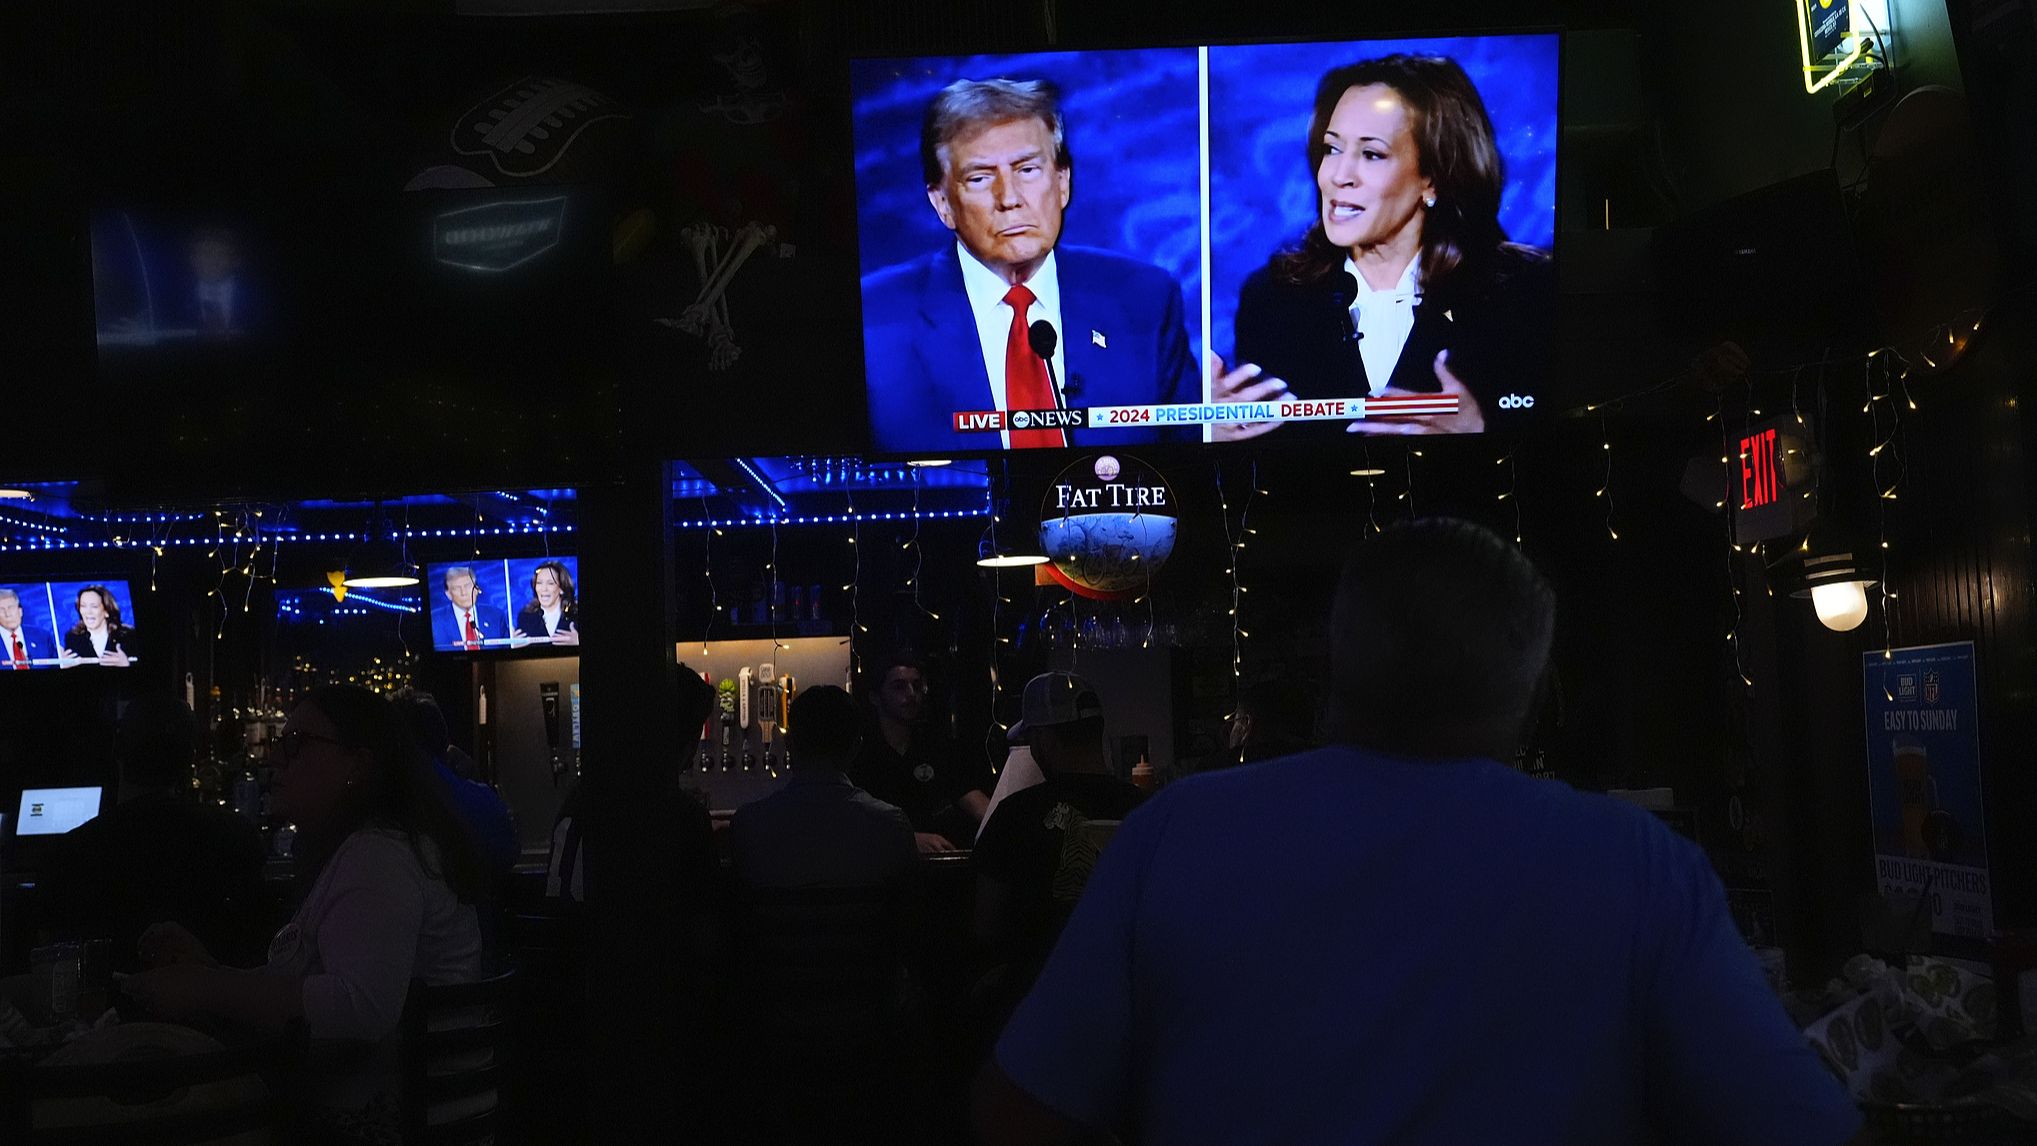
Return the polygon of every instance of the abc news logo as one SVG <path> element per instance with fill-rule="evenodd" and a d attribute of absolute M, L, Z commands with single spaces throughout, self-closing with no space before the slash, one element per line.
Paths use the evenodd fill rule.
<path fill-rule="evenodd" d="M 1499 408 L 1505 410 L 1528 409 L 1534 407 L 1536 399 L 1532 396 L 1520 396 L 1509 394 L 1500 398 L 1497 403 Z"/>
<path fill-rule="evenodd" d="M 953 416 L 954 429 L 959 432 L 1043 429 L 1074 429 L 1087 427 L 1086 411 L 1081 409 L 1065 410 L 1033 410 L 956 412 Z"/>

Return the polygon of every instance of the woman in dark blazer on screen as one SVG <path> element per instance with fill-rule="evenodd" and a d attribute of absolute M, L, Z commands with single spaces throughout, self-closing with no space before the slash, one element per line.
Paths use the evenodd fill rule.
<path fill-rule="evenodd" d="M 535 642 L 578 645 L 576 590 L 571 576 L 563 562 L 545 559 L 535 567 L 532 574 L 533 598 L 517 613 L 515 632 Z"/>
<path fill-rule="evenodd" d="M 1461 397 L 1458 414 L 1350 422 L 1261 422 L 1218 426 L 1216 440 L 1240 440 L 1278 431 L 1280 440 L 1347 434 L 1481 433 L 1529 408 L 1507 398 L 1531 398 L 1546 389 L 1555 315 L 1555 275 L 1546 253 L 1509 242 L 1497 219 L 1506 177 L 1489 118 L 1475 86 L 1454 60 L 1397 54 L 1332 70 L 1319 85 L 1307 148 L 1318 191 L 1318 216 L 1299 245 L 1281 252 L 1246 280 L 1236 315 L 1236 369 L 1213 365 L 1212 396 L 1222 402 L 1454 393 Z"/>
<path fill-rule="evenodd" d="M 104 586 L 92 585 L 79 589 L 74 604 L 79 620 L 64 636 L 64 655 L 84 662 L 123 667 L 129 663 L 129 649 L 135 634 L 133 627 L 123 624 L 118 603 Z"/>

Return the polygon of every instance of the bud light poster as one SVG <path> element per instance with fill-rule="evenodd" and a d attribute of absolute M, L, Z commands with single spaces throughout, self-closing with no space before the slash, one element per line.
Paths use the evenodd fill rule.
<path fill-rule="evenodd" d="M 1971 641 L 1864 653 L 1865 705 L 1876 884 L 1883 897 L 1924 895 L 1935 932 L 1978 938 L 1990 937 L 1994 931 L 1983 816 L 1974 649 Z"/>

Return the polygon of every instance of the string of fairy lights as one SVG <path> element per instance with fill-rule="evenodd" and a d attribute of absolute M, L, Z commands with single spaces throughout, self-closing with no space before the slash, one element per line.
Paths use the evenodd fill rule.
<path fill-rule="evenodd" d="M 218 601 L 214 639 L 223 639 L 233 606 L 226 593 L 236 587 L 240 613 L 250 610 L 259 583 L 275 584 L 288 546 L 365 543 L 377 536 L 376 530 L 312 530 L 286 525 L 284 514 L 253 505 L 202 512 L 75 515 L 75 520 L 40 519 L 17 510 L 0 511 L 0 553 L 82 550 L 145 550 L 150 556 L 150 588 L 156 589 L 158 563 L 169 551 L 202 549 L 219 567 L 206 598 Z M 1749 419 L 1761 416 L 1756 391 L 1770 379 L 1786 379 L 1791 413 L 1799 427 L 1809 427 L 1801 397 L 1808 374 L 1819 393 L 1830 393 L 1834 375 L 1859 367 L 1868 479 L 1874 487 L 1875 562 L 1884 656 L 1890 655 L 1899 625 L 1898 565 L 1891 541 L 1892 509 L 1908 479 L 1905 414 L 1918 411 L 1909 380 L 1918 368 L 1938 370 L 1961 354 L 1984 329 L 1984 313 L 1940 324 L 1918 348 L 1883 346 L 1865 353 L 1740 373 Z M 760 527 L 772 530 L 770 571 L 777 575 L 779 526 L 845 526 L 852 571 L 847 583 L 851 636 L 869 633 L 859 614 L 863 572 L 861 530 L 866 523 L 911 530 L 898 548 L 914 557 L 904 576 L 915 609 L 935 623 L 942 619 L 925 594 L 927 567 L 923 530 L 931 522 L 986 517 L 991 540 L 1005 519 L 993 484 L 980 507 L 925 507 L 920 470 L 910 467 L 912 506 L 860 513 L 850 487 L 845 512 L 715 518 L 704 495 L 699 519 L 672 521 L 674 529 L 701 529 L 709 603 L 703 650 L 722 618 L 716 541 L 729 529 Z M 1249 589 L 1242 571 L 1243 552 L 1257 533 L 1251 522 L 1256 499 L 1268 496 L 1254 459 L 1249 491 L 1233 519 L 1226 464 L 1213 465 L 1225 546 L 1231 674 L 1234 687 L 1245 675 L 1249 629 L 1243 606 Z M 1690 382 L 1687 372 L 1584 407 L 1582 414 L 1597 415 L 1602 475 L 1594 496 L 1601 502 L 1608 541 L 1621 540 L 1612 418 L 1631 404 Z M 408 521 L 386 535 L 397 542 L 465 539 L 478 557 L 483 542 L 529 537 L 549 545 L 554 535 L 571 536 L 575 526 L 543 519 L 487 525 L 478 509 L 468 528 L 413 528 Z M 1731 513 L 1726 514 L 1727 577 L 1734 613 L 1726 635 L 1736 674 L 1751 689 L 1742 646 L 1746 617 L 1742 572 L 1732 556 L 1751 547 L 1734 539 Z M 993 581 L 990 600 L 989 698 L 995 715 L 1002 699 L 1001 645 L 1012 644 L 1002 606 L 1011 602 Z M 1513 541 L 1526 544 L 1518 445 L 1512 445 L 1493 462 L 1506 470 L 1506 488 L 1493 496 L 1512 510 Z M 1379 532 L 1378 467 L 1369 442 L 1361 446 L 1355 476 L 1366 477 L 1365 531 Z M 1395 498 L 1415 517 L 1419 448 L 1402 451 L 1404 481 Z M 1722 388 L 1706 421 L 1717 423 L 1725 443 L 1719 464 L 1730 467 L 1733 454 Z M 1130 604 L 1147 606 L 1147 627 L 1140 644 L 1150 648 L 1157 629 L 1150 568 L 1142 591 Z M 84 527 L 105 531 L 104 537 L 79 536 Z M 1766 566 L 1767 548 L 1752 547 Z M 773 645 L 784 647 L 774 623 Z M 853 674 L 857 642 L 850 640 Z"/>
<path fill-rule="evenodd" d="M 1223 465 L 1219 462 L 1215 467 L 1215 479 L 1226 542 L 1230 596 L 1228 615 L 1232 650 L 1231 667 L 1234 686 L 1241 679 L 1243 667 L 1242 642 L 1245 633 L 1238 618 L 1244 591 L 1239 579 L 1238 554 L 1244 547 L 1244 542 L 1232 533 Z"/>

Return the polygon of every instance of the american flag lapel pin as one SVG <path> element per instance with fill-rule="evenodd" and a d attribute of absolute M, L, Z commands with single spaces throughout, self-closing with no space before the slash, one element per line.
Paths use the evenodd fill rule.
<path fill-rule="evenodd" d="M 1092 344 L 1100 348 L 1107 348 L 1107 340 L 1104 334 L 1100 331 L 1092 330 L 1091 335 Z"/>

